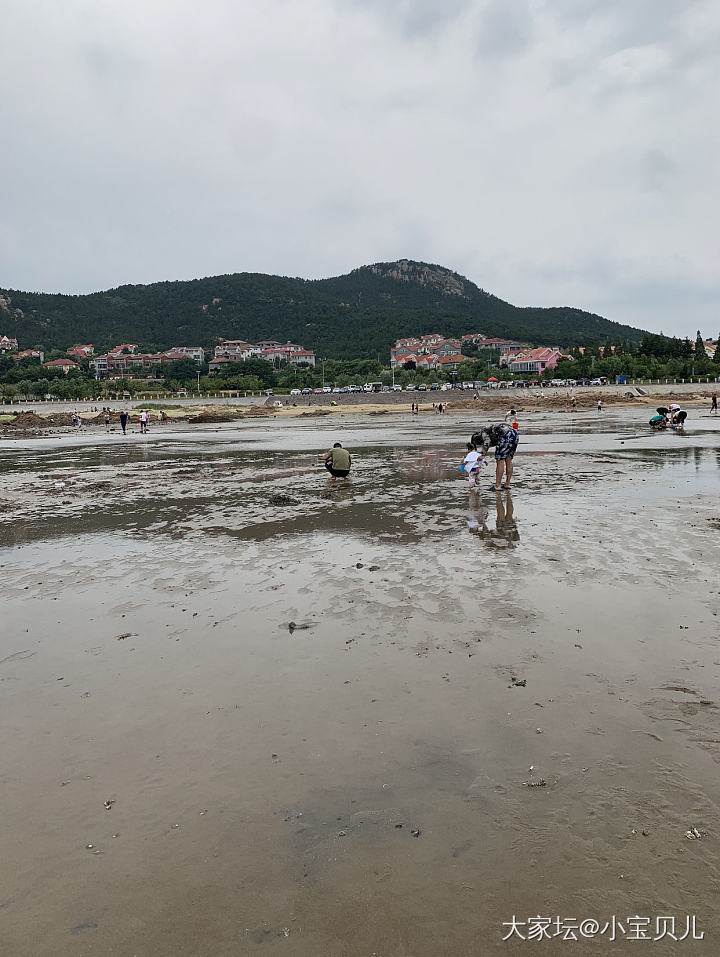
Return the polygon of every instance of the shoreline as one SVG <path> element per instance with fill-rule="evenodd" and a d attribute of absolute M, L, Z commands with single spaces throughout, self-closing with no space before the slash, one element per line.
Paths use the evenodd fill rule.
<path fill-rule="evenodd" d="M 339 397 L 332 406 L 324 395 L 322 403 L 312 402 L 313 397 L 305 397 L 302 403 L 274 405 L 279 399 L 269 398 L 262 404 L 250 405 L 206 404 L 167 407 L 166 422 L 158 422 L 153 413 L 150 423 L 150 432 L 182 424 L 192 426 L 217 425 L 259 419 L 277 420 L 356 415 L 362 416 L 411 415 L 411 406 L 417 402 L 419 415 L 452 416 L 476 412 L 502 418 L 512 407 L 519 415 L 541 413 L 578 414 L 597 413 L 597 401 L 602 400 L 604 410 L 638 408 L 654 409 L 660 404 L 668 404 L 682 398 L 687 409 L 696 410 L 706 407 L 709 396 L 695 392 L 680 395 L 672 391 L 647 395 L 607 394 L 600 391 L 576 394 L 577 406 L 569 409 L 567 395 L 547 395 L 543 397 L 516 393 L 482 394 L 477 398 L 443 398 L 445 394 L 434 395 L 407 393 L 381 397 L 387 401 L 357 402 L 341 401 L 348 396 Z M 119 410 L 111 412 L 109 429 L 104 429 L 104 413 L 80 414 L 84 424 L 81 430 L 72 424 L 72 413 L 68 411 L 55 412 L 31 409 L 14 412 L 0 412 L 0 439 L 88 433 L 115 432 L 119 429 Z M 129 409 L 128 433 L 135 428 L 138 409 Z M 443 404 L 443 413 L 436 411 L 439 403 Z"/>

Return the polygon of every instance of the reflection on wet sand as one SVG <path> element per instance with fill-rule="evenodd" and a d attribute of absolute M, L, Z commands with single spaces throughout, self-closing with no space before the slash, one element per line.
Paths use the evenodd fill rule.
<path fill-rule="evenodd" d="M 495 528 L 491 528 L 487 525 L 490 509 L 482 503 L 477 494 L 472 491 L 469 496 L 467 523 L 470 532 L 479 536 L 489 547 L 514 547 L 520 539 L 514 514 L 514 506 L 511 492 L 507 490 L 493 493 L 494 500 Z"/>
<path fill-rule="evenodd" d="M 255 430 L 250 441 L 231 432 L 127 450 L 19 448 L 3 459 L 4 505 L 0 518 L 0 681 L 3 728 L 3 864 L 0 874 L 3 956 L 53 957 L 119 953 L 150 957 L 220 957 L 242 955 L 433 957 L 522 953 L 521 942 L 501 942 L 513 915 L 595 919 L 694 914 L 706 938 L 687 942 L 688 953 L 717 955 L 720 857 L 714 831 L 720 805 L 716 552 L 719 468 L 717 434 L 666 448 L 621 444 L 611 416 L 570 438 L 536 422 L 517 457 L 513 493 L 469 492 L 457 468 L 469 425 L 408 429 L 406 421 L 340 436 L 354 454 L 351 481 L 331 484 L 315 455 L 336 440 L 335 429 L 305 431 L 287 422 L 274 434 Z M 565 945 L 584 957 L 613 947 L 600 933 Z M 667 936 L 650 947 L 660 957 L 681 952 Z M 675 590 L 658 573 L 670 556 Z"/>

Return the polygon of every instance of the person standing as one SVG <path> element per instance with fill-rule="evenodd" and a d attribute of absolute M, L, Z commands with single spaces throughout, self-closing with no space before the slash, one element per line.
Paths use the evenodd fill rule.
<path fill-rule="evenodd" d="M 126 434 L 126 430 L 128 419 L 128 415 L 127 411 L 123 410 L 120 414 L 120 424 L 124 435 Z"/>
<path fill-rule="evenodd" d="M 141 410 L 139 418 L 140 428 L 141 434 L 147 434 L 147 422 L 148 416 L 146 410 Z"/>
<path fill-rule="evenodd" d="M 104 415 L 104 420 L 105 428 L 106 432 L 108 432 L 110 427 L 110 415 L 108 410 L 105 410 Z"/>
<path fill-rule="evenodd" d="M 341 443 L 336 442 L 332 448 L 326 453 L 323 459 L 326 468 L 331 475 L 333 481 L 338 478 L 346 479 L 348 475 L 351 467 L 351 457 L 348 451 L 342 447 Z"/>
<path fill-rule="evenodd" d="M 602 413 L 603 407 L 602 399 L 598 399 L 597 404 L 597 411 Z"/>
<path fill-rule="evenodd" d="M 718 410 L 718 405 L 717 392 L 713 392 L 711 399 L 711 413 L 717 414 Z"/>
<path fill-rule="evenodd" d="M 471 436 L 470 442 L 481 452 L 483 457 L 487 455 L 488 450 L 491 446 L 495 446 L 496 473 L 494 491 L 500 491 L 502 487 L 509 489 L 513 472 L 513 459 L 519 443 L 519 435 L 517 430 L 506 423 L 499 423 L 485 426 Z M 505 473 L 505 482 L 502 486 L 503 473 Z"/>

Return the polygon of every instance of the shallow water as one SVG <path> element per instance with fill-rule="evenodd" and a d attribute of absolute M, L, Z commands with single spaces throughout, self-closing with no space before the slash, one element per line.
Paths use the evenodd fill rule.
<path fill-rule="evenodd" d="M 4 732 L 2 873 L 0 879 L 3 955 L 35 957 L 115 953 L 182 957 L 266 954 L 422 957 L 523 953 L 532 942 L 502 940 L 512 915 L 607 920 L 635 915 L 659 916 L 695 914 L 706 939 L 652 943 L 653 954 L 718 954 L 718 762 L 720 755 L 717 546 L 720 451 L 717 423 L 699 418 L 687 435 L 649 433 L 643 412 L 525 417 L 512 494 L 469 493 L 457 468 L 473 419 L 393 416 L 230 425 L 215 431 L 21 441 L 2 449 L 0 697 Z M 316 456 L 339 438 L 355 455 L 351 481 L 331 484 Z M 565 944 L 580 954 L 623 952 L 629 945 L 606 934 Z M 547 953 L 563 953 L 557 937 L 543 944 Z M 276 494 L 289 495 L 297 504 L 273 505 Z"/>

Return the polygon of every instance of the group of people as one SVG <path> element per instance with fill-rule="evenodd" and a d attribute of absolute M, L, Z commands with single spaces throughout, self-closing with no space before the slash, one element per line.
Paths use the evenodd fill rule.
<path fill-rule="evenodd" d="M 466 447 L 467 452 L 460 469 L 465 472 L 471 489 L 476 488 L 479 473 L 488 463 L 486 459 L 489 449 L 495 446 L 495 481 L 491 489 L 497 492 L 510 489 L 513 472 L 513 459 L 519 445 L 519 427 L 516 411 L 512 409 L 506 414 L 504 422 L 485 426 L 473 434 Z M 350 453 L 337 441 L 323 456 L 324 465 L 333 480 L 347 478 L 350 472 L 352 461 Z"/>
<path fill-rule="evenodd" d="M 512 409 L 506 414 L 504 422 L 488 425 L 475 432 L 466 446 L 466 454 L 460 469 L 466 474 L 470 489 L 478 488 L 478 479 L 482 469 L 488 465 L 487 455 L 490 448 L 495 447 L 495 479 L 491 489 L 497 492 L 510 489 L 513 475 L 513 459 L 519 445 L 519 428 L 516 411 Z M 668 407 L 658 407 L 656 414 L 650 420 L 650 426 L 656 430 L 668 428 L 683 430 L 687 414 L 679 405 L 673 404 Z M 324 456 L 324 463 L 333 478 L 348 478 L 351 466 L 351 455 L 337 442 Z M 712 394 L 711 412 L 717 414 L 718 407 L 717 394 Z M 599 413 L 604 408 L 599 398 L 597 405 Z M 414 403 L 411 411 L 416 412 L 417 407 Z M 441 405 L 437 411 L 443 411 Z"/>
<path fill-rule="evenodd" d="M 151 421 L 151 414 L 150 410 L 140 410 L 137 421 L 140 426 L 140 433 L 145 435 L 148 431 L 149 425 Z M 127 427 L 130 420 L 130 413 L 123 409 L 119 414 L 119 422 L 123 435 L 127 434 Z M 103 420 L 106 432 L 110 431 L 112 411 L 111 407 L 102 407 Z M 81 414 L 73 410 L 72 417 L 72 424 L 79 429 L 83 428 L 84 420 Z M 162 409 L 157 414 L 157 422 L 164 423 L 168 421 L 168 416 Z"/>
<path fill-rule="evenodd" d="M 477 480 L 482 469 L 488 465 L 486 458 L 490 447 L 495 447 L 495 480 L 490 489 L 497 492 L 510 489 L 513 472 L 513 459 L 519 444 L 518 422 L 513 418 L 510 423 L 506 422 L 488 425 L 473 434 L 466 447 L 467 453 L 462 463 L 463 471 L 467 474 L 469 487 L 473 489 L 477 487 Z"/>
<path fill-rule="evenodd" d="M 688 413 L 677 404 L 673 404 L 668 407 L 661 406 L 657 408 L 656 413 L 649 421 L 651 428 L 656 431 L 663 430 L 669 427 L 673 429 L 683 430 L 685 421 Z"/>

